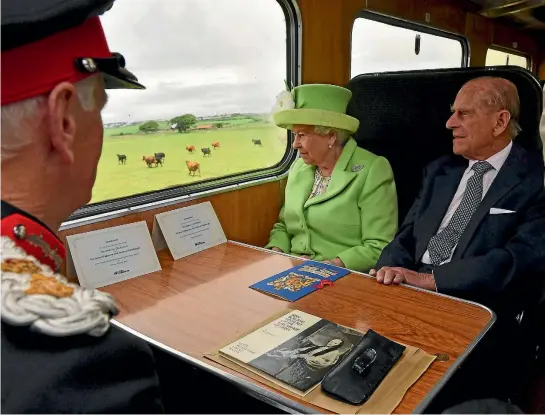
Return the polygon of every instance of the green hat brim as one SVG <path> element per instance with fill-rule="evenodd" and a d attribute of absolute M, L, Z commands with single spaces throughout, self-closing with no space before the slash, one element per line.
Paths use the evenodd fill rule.
<path fill-rule="evenodd" d="M 300 108 L 302 109 L 293 109 L 281 111 L 274 114 L 273 118 L 276 125 L 282 128 L 288 129 L 292 129 L 293 125 L 303 125 L 320 126 L 340 129 L 348 131 L 352 133 L 356 132 L 359 126 L 359 120 L 348 115 L 336 112 L 323 110 Z"/>

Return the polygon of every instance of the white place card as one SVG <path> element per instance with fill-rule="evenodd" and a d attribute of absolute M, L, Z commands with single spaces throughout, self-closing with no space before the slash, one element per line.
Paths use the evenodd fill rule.
<path fill-rule="evenodd" d="M 152 238 L 156 249 L 160 250 L 168 247 L 174 259 L 176 260 L 220 244 L 228 242 L 211 203 L 205 202 L 194 205 L 158 214 L 155 216 L 152 234 Z"/>
<path fill-rule="evenodd" d="M 97 288 L 109 285 L 114 283 L 161 270 L 161 266 L 152 242 L 146 222 L 143 221 L 74 235 L 67 236 L 68 254 L 67 266 L 70 271 L 75 271 L 81 286 L 87 288 Z"/>

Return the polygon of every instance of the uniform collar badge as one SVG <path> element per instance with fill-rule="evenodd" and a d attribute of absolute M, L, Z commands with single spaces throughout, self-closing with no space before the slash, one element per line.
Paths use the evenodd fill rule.
<path fill-rule="evenodd" d="M 66 252 L 64 247 L 60 240 L 50 231 L 39 223 L 26 216 L 16 213 L 3 218 L 1 222 L 1 227 L 2 235 L 10 238 L 20 247 L 30 255 L 36 258 L 39 262 L 48 266 L 56 272 L 60 272 L 63 263 L 65 259 Z"/>

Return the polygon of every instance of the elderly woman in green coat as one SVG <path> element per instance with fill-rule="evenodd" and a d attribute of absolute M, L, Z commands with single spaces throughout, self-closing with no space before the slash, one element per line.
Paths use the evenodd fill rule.
<path fill-rule="evenodd" d="M 275 122 L 280 127 L 292 130 L 294 137 L 293 147 L 298 150 L 300 156 L 291 167 L 285 191 L 285 201 L 266 247 L 278 251 L 329 263 L 357 271 L 367 272 L 375 265 L 383 249 L 393 238 L 397 229 L 398 218 L 396 190 L 392 170 L 388 160 L 359 147 L 351 136 L 359 127 L 359 120 L 346 115 L 346 108 L 352 95 L 350 90 L 335 85 L 307 84 L 279 94 L 273 117 Z"/>

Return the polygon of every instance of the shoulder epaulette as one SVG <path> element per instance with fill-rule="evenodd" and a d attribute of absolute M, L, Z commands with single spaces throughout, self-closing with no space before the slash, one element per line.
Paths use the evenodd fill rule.
<path fill-rule="evenodd" d="M 2 264 L 1 262 L 2 319 L 5 323 L 16 326 L 28 326 L 33 330 L 47 335 L 60 337 L 87 334 L 93 336 L 101 336 L 106 333 L 109 327 L 111 317 L 118 313 L 114 298 L 109 294 L 93 289 L 85 289 L 76 284 L 68 282 L 66 278 L 52 270 L 49 266 L 42 264 L 34 257 L 29 255 L 10 238 L 1 236 L 1 244 Z"/>

